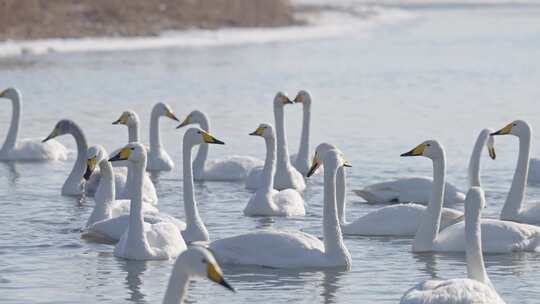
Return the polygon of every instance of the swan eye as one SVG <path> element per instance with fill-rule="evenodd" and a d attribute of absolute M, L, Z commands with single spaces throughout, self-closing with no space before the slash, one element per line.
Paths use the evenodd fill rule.
<path fill-rule="evenodd" d="M 203 258 L 201 262 L 204 264 L 208 263 L 207 262 L 206 259 Z"/>
<path fill-rule="evenodd" d="M 133 147 L 131 148 L 129 149 L 133 151 L 136 149 Z"/>
<path fill-rule="evenodd" d="M 511 125 L 515 127 L 515 126 L 518 124 L 514 123 Z"/>
<path fill-rule="evenodd" d="M 426 144 L 427 147 L 430 147 L 432 145 L 430 144 Z"/>

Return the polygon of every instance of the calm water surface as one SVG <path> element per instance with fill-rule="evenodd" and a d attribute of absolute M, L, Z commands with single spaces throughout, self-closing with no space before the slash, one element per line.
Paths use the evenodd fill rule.
<path fill-rule="evenodd" d="M 354 167 L 349 170 L 349 189 L 400 176 L 432 174 L 428 159 L 402 159 L 398 156 L 429 137 L 440 140 L 447 148 L 449 180 L 464 189 L 466 182 L 466 165 L 476 135 L 482 127 L 500 128 L 513 119 L 527 119 L 534 128 L 540 126 L 540 7 L 503 7 L 468 9 L 457 7 L 445 8 L 430 7 L 413 10 L 417 17 L 397 24 L 378 28 L 366 34 L 331 39 L 204 49 L 181 49 L 120 53 L 58 54 L 0 61 L 0 87 L 15 85 L 24 92 L 25 105 L 21 137 L 45 137 L 59 118 L 71 118 L 82 126 L 90 143 L 101 143 L 110 151 L 128 141 L 124 127 L 110 125 L 124 109 L 136 109 L 141 117 L 145 142 L 151 107 L 157 101 L 167 101 L 182 118 L 195 108 L 205 111 L 211 116 L 212 133 L 228 145 L 211 148 L 211 158 L 234 153 L 264 157 L 263 140 L 247 136 L 260 122 L 273 122 L 271 99 L 278 89 L 293 95 L 303 87 L 313 94 L 312 145 L 326 140 L 340 146 Z M 69 162 L 17 164 L 0 163 L 0 303 L 158 303 L 162 300 L 173 261 L 130 262 L 112 257 L 112 246 L 88 243 L 80 239 L 79 231 L 94 205 L 91 199 L 79 204 L 78 199 L 59 195 L 61 186 L 73 163 Z M 190 286 L 189 303 L 396 303 L 404 291 L 417 282 L 429 278 L 453 278 L 466 276 L 463 254 L 411 254 L 411 239 L 347 237 L 345 241 L 353 257 L 352 271 L 298 272 L 252 268 L 224 267 L 225 275 L 239 291 L 235 295 L 204 280 L 197 280 Z M 321 236 L 322 188 L 321 175 L 309 180 L 306 195 L 308 215 L 294 219 L 246 218 L 241 212 L 250 195 L 240 183 L 198 183 L 195 188 L 200 210 L 213 240 L 266 227 L 301 230 Z M 537 303 L 540 296 L 540 253 L 486 255 L 487 271 L 500 294 L 509 303 Z M 517 157 L 517 138 L 497 138 L 498 159 L 494 162 L 484 155 L 482 175 L 488 202 L 484 216 L 497 217 L 510 182 Z M 155 177 L 160 209 L 183 219 L 181 169 Z M 167 150 L 179 164 L 182 134 L 171 121 L 162 121 L 162 132 Z M 286 108 L 288 137 L 291 151 L 296 151 L 300 133 L 301 106 Z M 381 206 L 367 206 L 349 191 L 348 219 L 353 219 Z M 0 114 L 0 133 L 3 138 L 11 110 L 6 102 Z M 540 189 L 529 188 L 529 200 L 540 200 Z M 59 140 L 74 150 L 73 139 L 65 137 Z M 540 138 L 534 133 L 534 150 Z"/>

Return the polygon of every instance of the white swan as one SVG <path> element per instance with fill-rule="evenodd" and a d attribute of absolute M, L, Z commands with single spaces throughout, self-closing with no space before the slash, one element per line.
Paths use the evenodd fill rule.
<path fill-rule="evenodd" d="M 120 216 L 129 212 L 130 200 L 116 200 L 116 190 L 118 183 L 118 179 L 111 165 L 106 156 L 107 154 L 103 147 L 96 145 L 88 149 L 87 164 L 87 169 L 84 178 L 88 180 L 92 176 L 94 176 L 99 166 L 99 183 L 94 196 L 95 205 L 92 212 L 87 221 L 85 227 L 89 227 L 95 223 L 101 221 Z M 143 204 L 143 211 L 158 212 L 156 208 L 149 204 Z M 126 178 L 124 174 L 123 178 L 124 186 Z M 121 230 L 120 235 L 125 230 L 126 226 Z"/>
<path fill-rule="evenodd" d="M 193 174 L 195 180 L 222 181 L 234 181 L 245 180 L 248 174 L 252 168 L 262 165 L 262 161 L 249 156 L 230 156 L 224 159 L 212 160 L 207 161 L 209 149 L 208 145 L 201 145 L 193 163 Z M 198 124 L 203 131 L 210 132 L 210 128 L 209 121 L 206 114 L 197 110 L 193 110 L 177 128 L 181 128 L 191 124 Z"/>
<path fill-rule="evenodd" d="M 386 206 L 371 212 L 351 222 L 347 222 L 345 211 L 345 198 L 346 192 L 345 173 L 343 168 L 339 168 L 336 179 L 337 189 L 337 204 L 338 216 L 343 234 L 348 235 L 395 236 L 414 236 L 416 232 L 422 216 L 426 209 L 423 205 L 412 203 L 405 203 Z M 313 160 L 313 164 L 308 173 L 308 177 L 315 173 L 318 168 L 322 164 L 321 160 L 327 152 L 337 148 L 329 143 L 322 143 L 317 148 Z M 463 214 L 456 210 L 448 208 L 444 208 L 442 212 L 441 225 L 441 229 L 456 223 L 463 219 Z"/>
<path fill-rule="evenodd" d="M 95 196 L 99 190 L 101 183 L 101 170 L 96 165 L 103 159 L 107 160 L 108 154 L 104 147 L 100 145 L 91 145 L 87 150 L 87 168 L 85 173 L 83 177 L 86 181 L 85 189 L 87 196 Z M 113 171 L 114 176 L 115 192 L 115 198 L 117 198 L 116 193 L 124 191 L 127 186 L 127 168 L 123 167 L 116 167 Z M 89 166 L 88 160 L 94 158 L 95 158 L 92 170 L 89 170 Z M 108 165 L 110 166 L 110 162 Z"/>
<path fill-rule="evenodd" d="M 202 147 L 208 144 L 224 144 L 223 142 L 215 138 L 203 130 L 196 128 L 190 128 L 185 132 L 183 140 L 183 187 L 184 207 L 187 227 L 182 233 L 185 240 L 189 243 L 197 241 L 201 242 L 205 242 L 209 241 L 209 235 L 204 223 L 200 217 L 194 195 L 194 184 L 192 158 L 192 151 L 194 146 L 199 145 Z"/>
<path fill-rule="evenodd" d="M 139 118 L 137 114 L 133 111 L 128 110 L 122 113 L 119 119 L 113 122 L 113 124 L 119 124 L 126 125 L 128 129 L 128 143 L 135 142 L 139 142 Z M 157 204 L 158 199 L 154 184 L 153 183 L 148 174 L 144 174 L 143 193 L 143 201 L 147 203 Z M 131 171 L 129 167 L 130 162 L 118 162 L 121 164 L 119 166 L 127 166 L 128 168 L 127 183 L 128 187 L 123 191 L 119 193 L 120 198 L 125 199 L 129 199 L 131 191 L 130 187 L 133 184 Z M 117 150 L 112 153 L 112 155 L 116 155 L 119 151 Z M 113 164 L 113 166 L 118 166 L 118 165 Z"/>
<path fill-rule="evenodd" d="M 406 292 L 401 299 L 400 304 L 417 304 L 421 303 L 426 304 L 448 304 L 452 303 L 473 304 L 501 304 L 505 303 L 500 297 L 494 288 L 487 274 L 484 264 L 482 250 L 482 241 L 480 219 L 481 211 L 484 206 L 484 194 L 481 188 L 477 187 L 472 187 L 467 194 L 465 204 L 465 227 L 466 249 L 467 279 L 435 280 L 427 280 L 417 285 Z"/>
<path fill-rule="evenodd" d="M 462 221 L 439 231 L 445 182 L 446 166 L 445 152 L 441 144 L 434 140 L 428 140 L 401 156 L 424 156 L 431 159 L 433 163 L 434 175 L 433 191 L 427 208 L 422 217 L 414 239 L 412 248 L 413 252 L 465 252 L 465 227 Z M 540 244 L 540 227 L 513 222 L 491 219 L 483 219 L 481 223 L 482 227 L 482 246 L 484 252 L 495 253 L 504 253 L 516 251 L 535 251 Z"/>
<path fill-rule="evenodd" d="M 272 230 L 255 232 L 218 240 L 211 243 L 210 247 L 219 262 L 224 264 L 255 265 L 279 268 L 311 268 L 342 267 L 350 270 L 352 260 L 343 240 L 338 220 L 336 202 L 336 174 L 339 167 L 347 165 L 341 154 L 336 149 L 326 153 L 324 160 L 324 180 L 323 243 L 315 236 L 298 231 L 285 232 Z"/>
<path fill-rule="evenodd" d="M 294 216 L 305 215 L 304 201 L 301 195 L 294 189 L 287 189 L 280 191 L 275 190 L 273 186 L 274 182 L 276 151 L 276 143 L 274 130 L 272 126 L 267 124 L 261 124 L 251 135 L 264 137 L 266 145 L 266 157 L 263 172 L 260 180 L 260 184 L 255 194 L 250 199 L 244 210 L 244 214 L 248 216 Z"/>
<path fill-rule="evenodd" d="M 310 131 L 311 109 L 311 96 L 306 90 L 300 90 L 297 94 L 293 101 L 295 103 L 302 103 L 303 108 L 302 131 L 300 141 L 299 150 L 297 154 L 291 156 L 291 160 L 295 168 L 301 173 L 306 176 L 310 168 L 309 152 L 310 140 Z"/>
<path fill-rule="evenodd" d="M 284 105 L 293 103 L 284 93 L 278 92 L 275 97 L 273 102 L 275 123 L 276 127 L 277 149 L 277 154 L 276 173 L 274 179 L 274 185 L 275 189 L 280 190 L 291 188 L 303 193 L 306 186 L 303 175 L 291 164 L 289 156 L 285 131 L 284 114 Z M 262 172 L 262 167 L 252 169 L 246 181 L 246 189 L 255 189 L 258 187 Z"/>
<path fill-rule="evenodd" d="M 145 260 L 168 259 L 175 257 L 187 248 L 180 231 L 176 225 L 171 222 L 165 221 L 154 224 L 148 224 L 143 221 L 142 202 L 143 181 L 144 179 L 147 159 L 146 150 L 140 143 L 130 143 L 117 154 L 110 159 L 110 161 L 124 160 L 128 160 L 132 171 L 134 184 L 131 190 L 131 202 L 128 229 L 124 232 L 114 250 L 114 256 L 122 258 L 136 260 Z"/>
<path fill-rule="evenodd" d="M 516 168 L 509 193 L 502 209 L 500 219 L 505 220 L 514 221 L 524 223 L 540 225 L 540 203 L 537 203 L 524 205 L 525 198 L 526 184 L 528 174 L 531 139 L 531 128 L 527 122 L 517 119 L 492 135 L 505 135 L 509 134 L 518 137 L 519 141 L 519 154 Z"/>
<path fill-rule="evenodd" d="M 0 161 L 37 161 L 60 160 L 67 160 L 67 150 L 62 144 L 55 140 L 48 141 L 47 143 L 43 143 L 38 139 L 27 139 L 19 140 L 17 139 L 20 126 L 20 119 L 22 111 L 22 97 L 20 92 L 14 88 L 8 88 L 0 93 L 0 98 L 5 98 L 10 100 L 12 104 L 12 116 L 8 133 L 6 138 L 0 150 Z"/>
<path fill-rule="evenodd" d="M 410 177 L 408 178 L 401 178 L 393 181 L 377 183 L 366 187 L 360 190 L 353 190 L 353 192 L 363 198 L 369 203 L 401 202 L 413 202 L 425 205 L 428 203 L 433 183 L 433 179 L 426 177 Z M 481 186 L 479 174 L 480 166 L 480 158 L 484 147 L 486 147 L 489 154 L 492 159 L 496 157 L 493 137 L 490 136 L 492 129 L 483 129 L 478 136 L 472 151 L 468 169 L 469 187 L 476 186 Z M 447 182 L 445 186 L 445 193 L 444 200 L 445 204 L 462 203 L 466 196 L 453 185 Z"/>
<path fill-rule="evenodd" d="M 235 292 L 234 288 L 225 281 L 221 270 L 212 253 L 206 249 L 199 246 L 194 246 L 181 253 L 178 257 L 173 267 L 163 302 L 163 304 L 183 304 L 186 295 L 189 282 L 191 277 L 205 277 L 214 282 L 223 286 L 231 291 Z"/>
<path fill-rule="evenodd" d="M 150 124 L 150 147 L 148 153 L 148 159 L 147 170 L 152 171 L 171 171 L 174 167 L 174 163 L 162 145 L 161 142 L 159 127 L 159 118 L 163 116 L 176 121 L 179 121 L 171 109 L 169 105 L 159 102 L 154 105 L 152 110 Z"/>

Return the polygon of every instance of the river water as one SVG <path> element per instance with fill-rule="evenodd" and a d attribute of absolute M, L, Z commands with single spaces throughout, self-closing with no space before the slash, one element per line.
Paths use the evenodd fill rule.
<path fill-rule="evenodd" d="M 312 148 L 322 140 L 337 144 L 354 167 L 348 170 L 348 190 L 401 176 L 431 174 L 431 163 L 424 158 L 404 159 L 398 156 L 426 139 L 439 139 L 447 149 L 449 180 L 465 191 L 468 158 L 477 134 L 484 127 L 500 128 L 513 119 L 527 119 L 533 128 L 539 125 L 540 109 L 540 5 L 407 5 L 391 2 L 379 10 L 400 11 L 409 18 L 319 39 L 277 41 L 264 43 L 117 52 L 60 53 L 0 59 L 0 87 L 15 85 L 24 93 L 25 104 L 21 137 L 46 137 L 58 119 L 71 118 L 81 125 L 91 143 L 101 143 L 110 151 L 128 141 L 125 128 L 111 125 L 124 109 L 136 109 L 141 117 L 143 139 L 147 142 L 149 116 L 153 103 L 166 100 L 182 119 L 193 109 L 203 110 L 211 117 L 211 133 L 226 142 L 226 146 L 211 147 L 210 157 L 237 154 L 264 157 L 264 142 L 246 135 L 263 122 L 273 122 L 271 99 L 279 89 L 293 95 L 300 89 L 308 89 L 313 95 Z M 0 303 L 157 303 L 162 300 L 173 261 L 133 262 L 112 257 L 113 247 L 81 241 L 79 229 L 85 222 L 93 205 L 91 198 L 80 204 L 76 198 L 60 196 L 60 188 L 72 165 L 74 154 L 69 162 L 0 164 Z M 464 254 L 411 254 L 411 238 L 346 237 L 346 244 L 353 257 L 353 268 L 347 272 L 333 271 L 303 272 L 256 268 L 224 267 L 225 276 L 239 291 L 235 294 L 201 279 L 192 283 L 189 292 L 189 303 L 396 303 L 405 290 L 427 278 L 456 278 L 466 276 Z M 200 211 L 213 240 L 266 227 L 301 230 L 322 236 L 322 180 L 320 175 L 309 180 L 305 196 L 308 214 L 299 218 L 247 218 L 241 212 L 250 196 L 241 183 L 196 183 L 196 194 Z M 540 296 L 540 253 L 485 255 L 487 270 L 494 285 L 507 303 L 537 303 Z M 487 198 L 486 217 L 497 217 L 509 187 L 517 156 L 517 138 L 499 136 L 496 143 L 498 158 L 494 162 L 484 155 L 482 176 Z M 155 177 L 160 209 L 183 219 L 181 169 Z M 162 135 L 165 146 L 178 165 L 183 130 L 175 130 L 175 123 L 162 121 Z M 287 130 L 291 152 L 296 152 L 300 135 L 301 106 L 286 108 Z M 347 218 L 354 219 L 381 206 L 367 206 L 349 190 Z M 10 108 L 7 102 L 0 114 L 0 131 L 2 138 L 9 123 Z M 540 200 L 539 188 L 528 188 L 529 200 Z M 74 150 L 72 138 L 60 138 L 61 142 Z M 533 153 L 540 137 L 533 132 Z"/>

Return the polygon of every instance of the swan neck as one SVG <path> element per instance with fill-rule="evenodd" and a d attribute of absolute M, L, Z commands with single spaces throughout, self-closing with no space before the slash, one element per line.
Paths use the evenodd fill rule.
<path fill-rule="evenodd" d="M 481 187 L 480 174 L 479 175 L 480 169 L 480 162 L 481 154 L 484 149 L 487 139 L 487 137 L 483 137 L 481 133 L 478 137 L 473 148 L 469 163 L 468 171 L 468 175 L 469 187 Z"/>
<path fill-rule="evenodd" d="M 203 144 L 199 145 L 197 153 L 195 159 L 193 163 L 194 169 L 198 174 L 202 174 L 204 170 L 209 151 L 209 145 L 207 144 Z M 206 132 L 210 133 L 210 127 L 208 119 L 204 113 L 201 113 L 201 118 L 199 122 L 200 128 Z"/>
<path fill-rule="evenodd" d="M 277 152 L 277 170 L 287 169 L 288 166 L 290 166 L 290 161 L 289 159 L 287 143 L 285 131 L 284 112 L 284 106 L 274 106 L 274 112 L 276 128 Z"/>
<path fill-rule="evenodd" d="M 310 133 L 310 125 L 311 109 L 311 105 L 307 103 L 303 103 L 303 113 L 302 130 L 299 149 L 297 156 L 297 161 L 305 162 L 309 167 L 309 155 Z"/>
<path fill-rule="evenodd" d="M 346 185 L 346 175 L 344 167 L 340 167 L 337 171 L 336 178 L 336 198 L 337 204 L 338 218 L 340 225 L 344 225 L 347 223 L 346 218 L 346 205 L 345 201 Z"/>
<path fill-rule="evenodd" d="M 519 136 L 519 154 L 516 168 L 509 192 L 501 213 L 501 219 L 511 219 L 517 217 L 521 209 L 525 196 L 525 189 L 528 175 L 530 151 L 531 137 L 531 133 L 529 129 L 525 134 Z"/>
<path fill-rule="evenodd" d="M 324 168 L 324 198 L 323 221 L 323 231 L 325 250 L 326 255 L 330 257 L 344 257 L 349 254 L 344 243 L 338 219 L 336 200 L 336 181 L 337 167 Z"/>
<path fill-rule="evenodd" d="M 443 197 L 445 186 L 445 168 L 446 164 L 444 152 L 443 152 L 441 157 L 433 159 L 433 187 L 429 203 L 422 218 L 414 239 L 413 246 L 413 251 L 431 251 L 436 240 L 440 226 L 441 215 L 443 204 Z"/>
<path fill-rule="evenodd" d="M 276 137 L 273 136 L 265 138 L 266 150 L 266 156 L 262 174 L 259 187 L 257 191 L 260 194 L 268 194 L 273 190 L 274 186 L 274 182 L 276 155 L 276 143 L 275 138 Z"/>
<path fill-rule="evenodd" d="M 177 268 L 178 267 L 176 264 L 169 280 L 168 286 L 165 295 L 164 299 L 163 304 L 180 304 L 184 303 L 184 298 L 186 294 L 189 281 L 188 277 L 182 270 Z"/>
<path fill-rule="evenodd" d="M 22 105 L 19 95 L 11 99 L 12 107 L 12 118 L 10 124 L 8 133 L 3 145 L 0 151 L 7 151 L 15 148 L 16 143 L 19 129 L 20 125 L 20 117 L 22 109 Z"/>
<path fill-rule="evenodd" d="M 128 126 L 128 139 L 129 143 L 134 142 L 139 142 L 139 123 L 137 122 L 129 125 Z"/>
<path fill-rule="evenodd" d="M 86 138 L 82 130 L 78 125 L 73 124 L 69 132 L 74 138 L 76 142 L 77 150 L 77 158 L 73 168 L 64 185 L 75 183 L 79 185 L 83 182 L 83 176 L 86 170 L 86 158 L 88 146 Z"/>
<path fill-rule="evenodd" d="M 131 194 L 130 215 L 129 219 L 127 248 L 139 248 L 136 244 L 142 241 L 143 245 L 147 243 L 144 232 L 142 206 L 142 195 L 143 183 L 146 165 L 146 158 L 142 162 L 130 162 L 131 164 L 129 170 L 132 171 L 132 186 L 130 190 Z"/>
<path fill-rule="evenodd" d="M 480 209 L 473 204 L 465 205 L 465 226 L 466 248 L 466 258 L 468 278 L 475 280 L 488 285 L 491 285 L 489 278 L 485 269 L 481 244 L 481 228 Z"/>
<path fill-rule="evenodd" d="M 102 160 L 99 165 L 100 167 L 100 179 L 98 187 L 96 190 L 95 197 L 96 207 L 99 205 L 104 205 L 112 203 L 115 199 L 115 191 L 116 193 L 114 178 L 114 174 L 113 169 L 110 163 L 106 160 Z"/>
<path fill-rule="evenodd" d="M 151 114 L 150 125 L 150 146 L 151 150 L 160 149 L 161 147 L 161 143 L 159 125 L 159 119 L 161 115 L 160 114 L 157 107 L 154 107 Z"/>
<path fill-rule="evenodd" d="M 194 196 L 194 182 L 193 178 L 192 153 L 193 145 L 184 140 L 183 147 L 183 186 L 184 208 L 186 220 L 186 230 L 190 233 L 196 234 L 208 241 L 208 232 L 199 214 L 196 202 Z M 207 145 L 206 143 L 201 145 Z M 188 239 L 187 241 L 192 241 Z"/>

